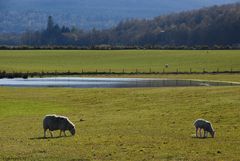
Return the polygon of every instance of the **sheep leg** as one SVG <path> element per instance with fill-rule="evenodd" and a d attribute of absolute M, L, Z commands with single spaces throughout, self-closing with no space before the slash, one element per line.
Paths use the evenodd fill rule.
<path fill-rule="evenodd" d="M 61 138 L 62 130 L 60 130 L 60 131 L 60 135 L 59 135 Z"/>
<path fill-rule="evenodd" d="M 204 137 L 207 137 L 208 133 L 207 131 L 204 131 Z"/>
<path fill-rule="evenodd" d="M 53 136 L 52 131 L 49 131 L 51 136 L 52 138 Z"/>
<path fill-rule="evenodd" d="M 63 131 L 64 133 L 65 138 L 66 136 L 66 135 L 65 131 Z"/>
<path fill-rule="evenodd" d="M 202 137 L 202 129 L 200 127 L 200 137 Z"/>
<path fill-rule="evenodd" d="M 196 137 L 198 137 L 198 128 L 196 128 Z"/>
<path fill-rule="evenodd" d="M 44 138 L 46 138 L 46 133 L 47 129 L 44 129 Z"/>

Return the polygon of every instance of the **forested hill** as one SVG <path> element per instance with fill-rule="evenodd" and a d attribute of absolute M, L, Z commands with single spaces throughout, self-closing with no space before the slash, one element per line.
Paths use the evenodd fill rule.
<path fill-rule="evenodd" d="M 148 19 L 160 15 L 189 10 L 196 9 L 213 5 L 218 5 L 236 2 L 240 2 L 240 0 L 148 0 L 150 1 L 144 0 L 0 0 L 0 33 L 20 33 L 29 30 L 42 30 L 46 25 L 47 18 L 49 15 L 53 16 L 55 21 L 57 21 L 59 25 L 73 26 L 87 30 L 94 28 L 94 27 L 98 29 L 109 28 L 116 25 L 122 20 L 134 18 L 146 18 Z"/>
<path fill-rule="evenodd" d="M 126 46 L 147 46 L 170 45 L 174 46 L 186 45 L 190 46 L 197 45 L 206 45 L 210 46 L 217 45 L 229 45 L 231 46 L 240 44 L 240 3 L 232 4 L 219 6 L 215 6 L 198 10 L 184 12 L 157 17 L 151 20 L 129 20 L 120 23 L 114 28 L 103 30 L 98 30 L 94 29 L 90 31 L 85 31 L 74 28 L 69 28 L 65 26 L 60 26 L 53 21 L 52 17 L 49 17 L 48 24 L 46 30 L 35 32 L 27 32 L 23 34 L 20 40 L 20 46 L 22 44 L 35 46 L 54 45 L 88 46 L 101 45 L 103 44 L 117 46 L 115 45 Z"/>
<path fill-rule="evenodd" d="M 114 42 L 122 44 L 137 44 L 141 45 L 152 44 L 150 45 L 159 44 L 168 44 L 185 45 L 204 44 L 209 45 L 220 44 L 225 45 L 240 44 L 240 3 L 235 4 L 218 6 L 192 11 L 179 13 L 180 14 L 169 14 L 171 15 L 157 17 L 152 20 L 148 21 L 142 20 L 134 20 L 121 23 L 115 28 L 111 31 L 109 43 Z"/>

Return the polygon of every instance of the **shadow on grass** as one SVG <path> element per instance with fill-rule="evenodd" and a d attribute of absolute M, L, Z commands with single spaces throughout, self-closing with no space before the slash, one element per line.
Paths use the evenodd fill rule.
<path fill-rule="evenodd" d="M 73 137 L 71 136 L 59 136 L 55 137 L 33 137 L 28 139 L 33 140 L 39 140 L 52 139 L 58 139 L 62 138 Z"/>
<path fill-rule="evenodd" d="M 197 139 L 214 139 L 211 137 L 201 137 L 191 136 L 192 138 Z"/>

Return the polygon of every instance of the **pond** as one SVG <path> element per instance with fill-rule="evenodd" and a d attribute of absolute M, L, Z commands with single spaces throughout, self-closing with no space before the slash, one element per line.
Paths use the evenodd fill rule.
<path fill-rule="evenodd" d="M 67 77 L 56 77 L 52 78 L 32 78 L 24 79 L 20 78 L 10 79 L 0 79 L 0 86 L 24 87 L 60 87 L 83 88 L 126 88 L 149 87 L 178 87 L 199 86 L 229 86 L 240 85 L 240 84 L 224 82 L 211 82 L 207 81 L 185 80 L 180 80 L 166 79 L 134 78 L 87 78 Z"/>

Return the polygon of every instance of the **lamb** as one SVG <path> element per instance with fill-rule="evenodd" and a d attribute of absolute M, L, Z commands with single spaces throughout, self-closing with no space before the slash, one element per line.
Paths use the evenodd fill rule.
<path fill-rule="evenodd" d="M 204 137 L 208 137 L 207 136 L 208 131 L 211 135 L 213 139 L 214 137 L 215 132 L 210 122 L 206 120 L 202 119 L 197 119 L 194 123 L 194 125 L 196 129 L 196 137 L 198 137 L 198 129 L 200 129 L 200 137 L 202 137 L 201 130 L 202 128 L 204 131 Z"/>
<path fill-rule="evenodd" d="M 67 117 L 55 115 L 46 115 L 43 120 L 44 137 L 46 138 L 46 132 L 49 128 L 49 131 L 51 135 L 52 138 L 53 136 L 52 131 L 59 130 L 60 130 L 60 137 L 63 131 L 65 137 L 66 135 L 65 131 L 68 130 L 69 130 L 72 135 L 75 135 L 75 126 Z"/>

